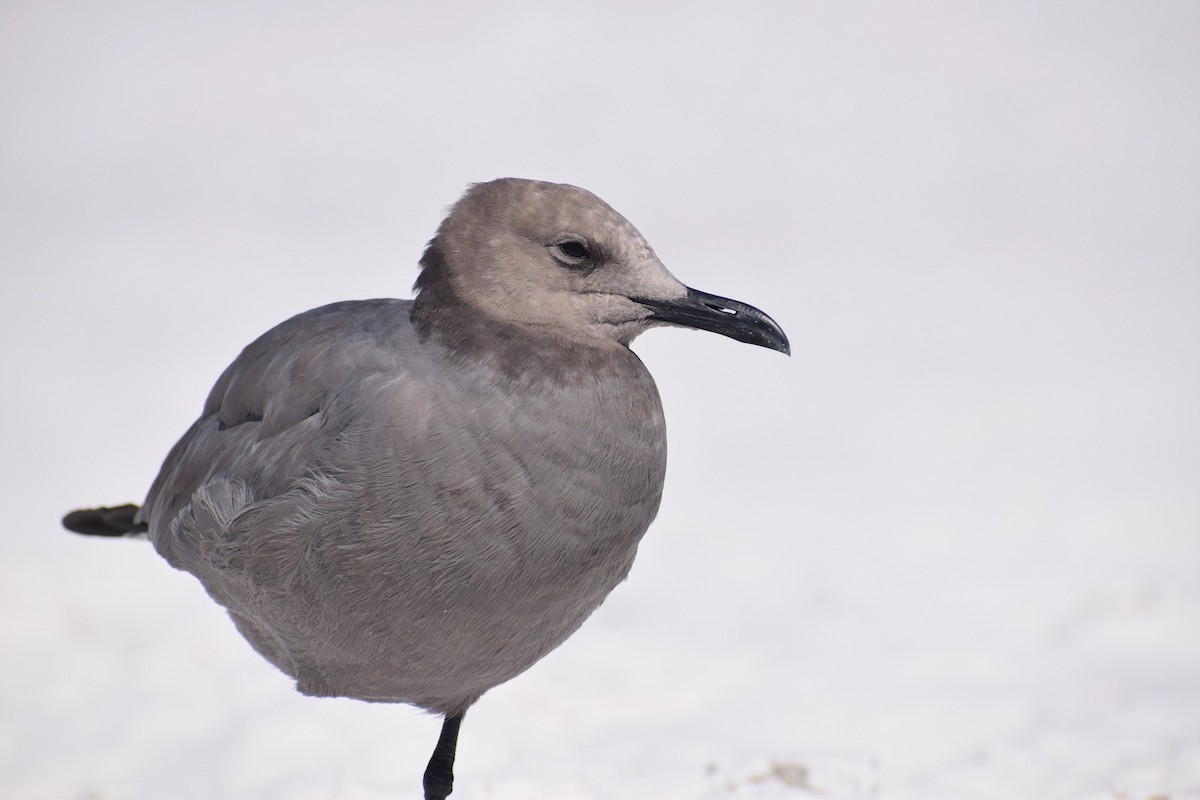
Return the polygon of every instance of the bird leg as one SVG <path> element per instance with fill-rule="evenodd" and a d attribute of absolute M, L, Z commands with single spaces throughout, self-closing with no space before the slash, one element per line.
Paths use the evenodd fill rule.
<path fill-rule="evenodd" d="M 459 730 L 463 716 L 461 713 L 446 716 L 438 741 L 423 777 L 425 800 L 445 800 L 452 791 L 453 785 L 453 767 Z"/>

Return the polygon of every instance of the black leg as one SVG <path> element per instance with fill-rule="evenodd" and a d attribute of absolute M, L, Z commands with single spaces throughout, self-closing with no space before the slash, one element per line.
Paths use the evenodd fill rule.
<path fill-rule="evenodd" d="M 452 791 L 453 785 L 453 766 L 455 758 L 457 739 L 463 716 L 462 712 L 445 718 L 439 739 L 424 775 L 423 781 L 425 800 L 445 800 Z"/>

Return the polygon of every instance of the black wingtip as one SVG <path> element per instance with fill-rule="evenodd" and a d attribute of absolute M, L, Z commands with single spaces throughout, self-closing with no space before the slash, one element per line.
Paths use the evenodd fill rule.
<path fill-rule="evenodd" d="M 115 537 L 133 535 L 146 532 L 149 527 L 143 522 L 135 522 L 135 517 L 140 507 L 131 503 L 117 507 L 75 510 L 69 513 L 62 519 L 63 526 L 70 531 L 85 535 Z"/>

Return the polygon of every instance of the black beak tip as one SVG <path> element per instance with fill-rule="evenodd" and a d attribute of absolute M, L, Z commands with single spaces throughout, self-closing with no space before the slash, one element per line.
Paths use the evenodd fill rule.
<path fill-rule="evenodd" d="M 710 310 L 714 316 L 707 323 L 698 326 L 745 343 L 761 346 L 791 356 L 790 341 L 781 327 L 769 315 L 757 308 L 748 304 L 689 288 L 689 300 Z"/>
<path fill-rule="evenodd" d="M 761 331 L 751 338 L 744 339 L 747 343 L 754 344 L 779 352 L 790 358 L 792 353 L 790 342 L 782 330 L 774 321 L 764 315 L 766 321 L 771 323 L 772 329 Z"/>
<path fill-rule="evenodd" d="M 689 288 L 685 297 L 669 300 L 633 299 L 651 311 L 650 318 L 671 324 L 711 331 L 745 343 L 761 346 L 791 356 L 790 342 L 781 327 L 764 312 L 748 304 Z"/>

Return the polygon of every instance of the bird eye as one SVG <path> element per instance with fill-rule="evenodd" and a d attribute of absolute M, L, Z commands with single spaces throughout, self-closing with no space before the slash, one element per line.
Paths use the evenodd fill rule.
<path fill-rule="evenodd" d="M 555 247 L 562 255 L 571 260 L 580 260 L 588 258 L 590 254 L 586 245 L 582 242 L 575 240 L 567 240 L 556 244 Z"/>

